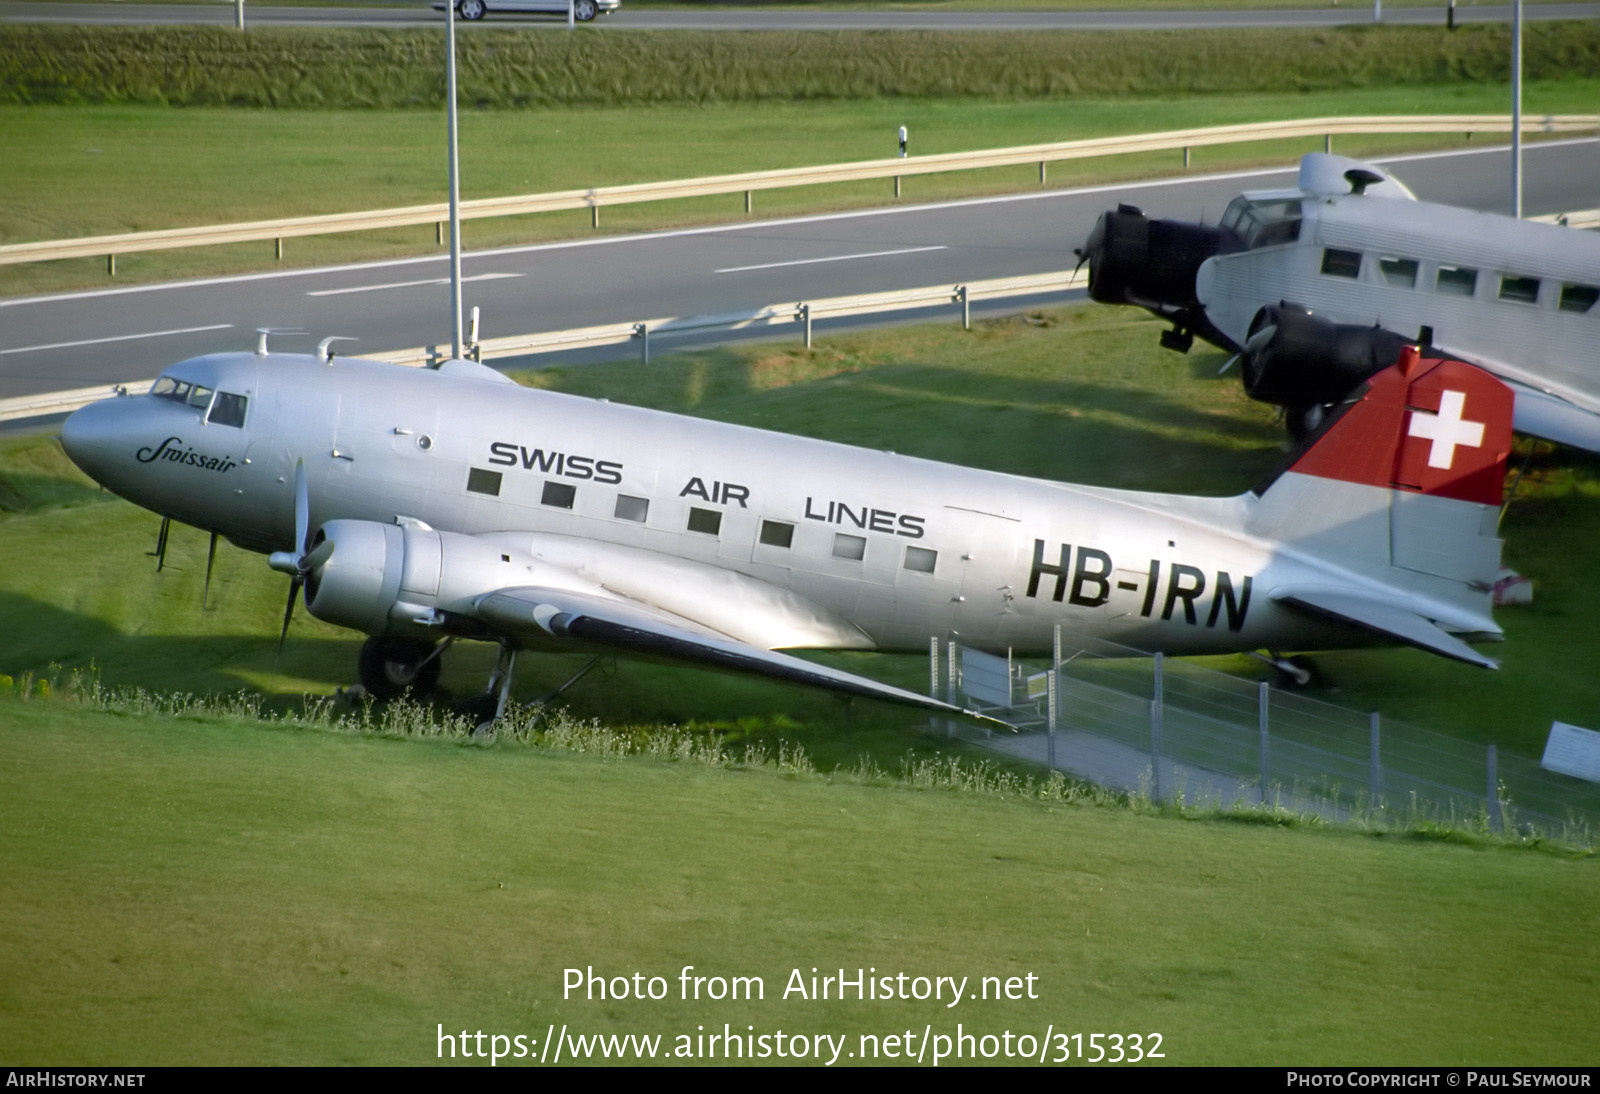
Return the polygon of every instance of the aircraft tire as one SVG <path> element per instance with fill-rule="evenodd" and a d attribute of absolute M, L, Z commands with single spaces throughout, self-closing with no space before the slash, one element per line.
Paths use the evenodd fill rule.
<path fill-rule="evenodd" d="M 441 667 L 439 657 L 423 662 L 433 650 L 434 644 L 424 639 L 380 635 L 371 637 L 362 645 L 358 661 L 360 680 L 367 693 L 377 700 L 390 700 L 409 690 L 417 697 L 431 693 L 437 685 Z"/>
<path fill-rule="evenodd" d="M 460 0 L 457 4 L 457 11 L 463 19 L 470 21 L 482 20 L 488 8 L 484 0 Z"/>
<path fill-rule="evenodd" d="M 1307 406 L 1285 407 L 1285 423 L 1292 440 L 1298 443 L 1306 440 L 1321 424 L 1326 415 L 1328 407 L 1314 403 Z"/>

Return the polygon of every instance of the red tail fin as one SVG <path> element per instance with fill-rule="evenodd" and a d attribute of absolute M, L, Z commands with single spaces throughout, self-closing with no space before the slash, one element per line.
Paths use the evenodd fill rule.
<path fill-rule="evenodd" d="M 1451 359 L 1422 359 L 1416 347 L 1406 347 L 1397 364 L 1371 377 L 1364 396 L 1344 410 L 1295 462 L 1291 470 L 1311 475 L 1498 506 L 1502 500 L 1506 462 L 1511 446 L 1513 394 L 1503 383 L 1476 367 Z"/>

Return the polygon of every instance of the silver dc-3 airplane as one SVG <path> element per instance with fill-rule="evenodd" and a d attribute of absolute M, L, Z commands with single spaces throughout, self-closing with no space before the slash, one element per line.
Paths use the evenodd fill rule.
<path fill-rule="evenodd" d="M 992 650 L 1048 653 L 1055 626 L 1174 654 L 1405 644 L 1492 668 L 1463 638 L 1498 638 L 1489 603 L 1501 548 L 1495 530 L 1510 439 L 1511 393 L 1497 380 L 1466 364 L 1408 354 L 1337 408 L 1313 443 L 1258 489 L 1233 498 L 1202 498 L 1097 488 L 1019 477 L 521 387 L 491 368 L 460 359 L 423 371 L 353 358 L 269 352 L 200 356 L 169 367 L 147 394 L 103 400 L 73 413 L 60 433 L 65 452 L 92 477 L 127 500 L 269 556 L 315 617 L 368 634 L 360 659 L 361 682 L 379 697 L 437 678 L 439 652 L 455 637 L 499 642 L 502 653 L 485 701 L 503 711 L 516 651 L 570 649 L 674 659 L 952 712 L 946 703 L 783 653 L 781 649 L 926 650 L 933 635 Z"/>
<path fill-rule="evenodd" d="M 1195 335 L 1241 357 L 1245 388 L 1252 397 L 1284 407 L 1291 432 L 1302 436 L 1328 407 L 1372 373 L 1394 362 L 1401 347 L 1422 338 L 1440 353 L 1477 364 L 1502 378 L 1516 393 L 1515 426 L 1520 432 L 1600 452 L 1600 234 L 1417 200 L 1409 189 L 1375 165 L 1317 152 L 1302 158 L 1296 189 L 1248 191 L 1234 199 L 1216 226 L 1150 218 L 1130 204 L 1102 214 L 1078 255 L 1089 264 L 1090 296 L 1101 303 L 1141 305 L 1174 325 L 1162 334 L 1162 345 L 1187 353 Z"/>

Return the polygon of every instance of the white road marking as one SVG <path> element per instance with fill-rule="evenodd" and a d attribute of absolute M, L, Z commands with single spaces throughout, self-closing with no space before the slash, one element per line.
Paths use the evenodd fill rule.
<path fill-rule="evenodd" d="M 949 249 L 945 244 L 925 246 L 826 257 L 784 261 L 762 264 L 716 269 L 712 272 L 720 274 L 780 268 L 845 261 L 860 259 L 921 253 Z"/>
<path fill-rule="evenodd" d="M 230 329 L 233 324 L 216 324 L 204 326 L 158 331 L 77 341 L 19 347 L 0 350 L 0 355 L 4 355 L 105 344 L 115 342 Z"/>
<path fill-rule="evenodd" d="M 419 280 L 314 291 L 307 291 L 306 296 L 317 297 L 425 286 L 448 284 L 450 278 L 434 278 Z M 461 278 L 463 283 L 470 282 L 523 277 L 521 273 L 488 273 Z"/>

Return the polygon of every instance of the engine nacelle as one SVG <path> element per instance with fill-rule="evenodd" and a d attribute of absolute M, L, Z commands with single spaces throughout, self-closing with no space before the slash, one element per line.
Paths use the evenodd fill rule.
<path fill-rule="evenodd" d="M 545 569 L 528 555 L 507 546 L 413 524 L 393 525 L 370 521 L 340 519 L 327 522 L 316 532 L 308 556 L 319 560 L 306 575 L 305 593 L 307 609 L 320 620 L 372 634 L 411 630 L 424 623 L 446 622 L 452 613 L 467 613 L 484 593 L 509 586 L 544 583 L 535 571 Z"/>
<path fill-rule="evenodd" d="M 1243 249 L 1243 240 L 1230 229 L 1173 220 L 1150 220 L 1139 208 L 1125 204 L 1100 216 L 1079 254 L 1089 265 L 1089 297 L 1106 304 L 1131 304 L 1151 309 L 1197 307 L 1195 282 L 1200 265 L 1213 256 Z"/>
<path fill-rule="evenodd" d="M 1397 361 L 1402 348 L 1415 341 L 1379 327 L 1332 323 L 1297 305 L 1284 303 L 1261 308 L 1252 321 L 1241 365 L 1246 393 L 1254 399 L 1295 409 L 1337 403 L 1363 381 Z"/>

